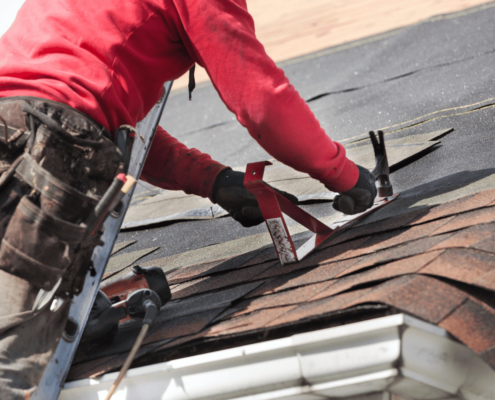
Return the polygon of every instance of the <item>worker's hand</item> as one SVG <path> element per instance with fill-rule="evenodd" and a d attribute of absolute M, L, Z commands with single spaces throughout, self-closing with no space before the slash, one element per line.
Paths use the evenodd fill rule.
<path fill-rule="evenodd" d="M 345 214 L 351 215 L 363 212 L 365 211 L 373 205 L 377 192 L 375 181 L 375 176 L 367 169 L 358 165 L 359 173 L 359 179 L 355 186 L 349 191 L 341 193 L 334 198 L 333 203 L 333 208 Z"/>
<path fill-rule="evenodd" d="M 215 181 L 213 189 L 213 201 L 223 208 L 237 221 L 244 227 L 251 227 L 262 223 L 264 219 L 255 196 L 244 187 L 244 173 L 234 171 L 229 168 L 220 172 Z M 296 205 L 298 201 L 296 197 L 288 193 L 274 189 Z"/>

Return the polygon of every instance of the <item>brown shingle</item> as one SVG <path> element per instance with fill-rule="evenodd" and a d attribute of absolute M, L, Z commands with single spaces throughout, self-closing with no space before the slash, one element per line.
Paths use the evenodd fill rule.
<path fill-rule="evenodd" d="M 344 276 L 374 265 L 387 263 L 395 260 L 399 260 L 427 252 L 431 248 L 452 235 L 450 234 L 428 237 L 406 243 L 406 244 L 361 257 L 356 263 L 346 270 L 340 273 L 336 276 L 338 277 Z"/>
<path fill-rule="evenodd" d="M 199 313 L 189 315 L 164 322 L 158 325 L 153 325 L 152 328 L 146 337 L 143 343 L 147 344 L 167 339 L 191 335 L 197 333 L 203 329 L 217 316 L 228 307 L 223 307 Z"/>
<path fill-rule="evenodd" d="M 491 290 L 495 291 L 495 269 L 492 269 L 492 270 L 479 277 L 472 282 L 475 285 Z"/>
<path fill-rule="evenodd" d="M 301 305 L 275 319 L 268 322 L 267 327 L 272 327 L 289 323 L 297 322 L 301 320 L 326 314 L 345 309 L 359 303 L 359 299 L 371 292 L 374 288 L 368 288 L 366 289 L 358 290 L 331 297 L 309 302 Z"/>
<path fill-rule="evenodd" d="M 419 215 L 423 215 L 427 210 L 421 210 L 420 212 L 406 213 L 398 215 L 373 223 L 367 224 L 369 225 L 354 228 L 369 235 L 375 235 L 375 234 L 389 231 L 394 230 L 405 227 L 408 223 L 414 221 Z"/>
<path fill-rule="evenodd" d="M 177 299 L 185 297 L 232 286 L 238 284 L 247 282 L 267 269 L 272 265 L 272 261 L 267 263 L 253 266 L 222 274 L 215 276 L 202 278 L 180 285 L 173 293 L 173 298 Z"/>
<path fill-rule="evenodd" d="M 224 259 L 218 260 L 212 262 L 204 263 L 187 267 L 181 268 L 175 271 L 169 276 L 167 276 L 169 284 L 175 284 L 180 283 L 194 279 L 199 277 L 209 270 L 219 265 L 228 260 L 229 259 Z"/>
<path fill-rule="evenodd" d="M 495 344 L 495 311 L 485 304 L 473 299 L 469 299 L 441 322 L 439 325 L 456 337 L 477 353 L 481 353 L 492 348 Z"/>
<path fill-rule="evenodd" d="M 426 214 L 429 210 L 425 209 L 418 209 L 400 214 L 400 216 L 389 217 L 377 221 L 371 222 L 363 221 L 363 223 L 358 224 L 347 227 L 345 231 L 334 238 L 335 239 L 329 238 L 330 243 L 337 244 L 354 238 L 359 236 L 360 237 L 398 229 L 413 222 L 415 220 Z"/>
<path fill-rule="evenodd" d="M 348 228 L 300 263 L 282 266 L 276 260 L 275 250 L 271 247 L 259 251 L 178 270 L 168 275 L 173 287 L 174 298 L 196 299 L 195 294 L 211 292 L 249 282 L 260 282 L 260 286 L 250 293 L 239 295 L 233 303 L 225 302 L 224 307 L 173 319 L 153 328 L 142 351 L 161 351 L 179 346 L 192 340 L 206 338 L 214 342 L 226 335 L 262 331 L 284 324 L 300 324 L 309 319 L 317 319 L 329 314 L 338 319 L 340 311 L 366 303 L 382 303 L 427 321 L 439 324 L 480 354 L 490 365 L 495 366 L 495 310 L 475 299 L 453 285 L 429 275 L 439 276 L 495 291 L 495 222 L 495 207 L 485 207 L 491 203 L 495 204 L 495 189 L 425 210 L 421 209 L 378 221 Z M 109 371 L 122 365 L 126 354 L 116 355 L 74 365 L 71 377 L 85 377 Z"/>
<path fill-rule="evenodd" d="M 115 356 L 106 356 L 108 357 L 103 357 L 96 360 L 74 364 L 71 367 L 68 374 L 67 379 L 69 381 L 77 380 L 89 377 L 99 373 L 100 371 L 106 372 L 105 366 L 110 362 L 115 359 Z"/>
<path fill-rule="evenodd" d="M 433 233 L 435 235 L 458 230 L 464 228 L 476 225 L 481 224 L 487 223 L 495 221 L 495 207 L 490 207 L 482 209 L 472 211 L 462 214 L 458 215 L 451 221 L 443 226 Z"/>
<path fill-rule="evenodd" d="M 365 242 L 359 248 L 347 252 L 342 256 L 338 258 L 352 258 L 374 253 L 389 248 L 408 243 L 408 242 L 423 238 L 431 234 L 449 221 L 449 219 L 442 219 L 427 223 L 405 228 L 399 230 L 387 232 L 373 236 Z"/>
<path fill-rule="evenodd" d="M 383 218 L 378 220 L 374 222 L 368 222 L 368 218 L 372 217 L 373 213 L 367 218 L 360 222 L 353 226 L 358 227 L 368 226 L 370 227 L 375 226 L 379 227 L 379 231 L 387 230 L 393 227 L 392 229 L 396 229 L 413 223 L 416 220 L 426 215 L 429 211 L 429 207 L 423 207 L 419 208 L 415 208 L 404 212 L 400 214 L 400 218 L 397 218 L 397 216 Z"/>
<path fill-rule="evenodd" d="M 483 240 L 471 246 L 473 248 L 492 253 L 495 253 L 495 235 L 491 235 L 493 236 L 488 236 Z"/>
<path fill-rule="evenodd" d="M 367 296 L 366 300 L 380 302 L 393 306 L 415 316 L 433 323 L 438 323 L 449 314 L 468 297 L 465 293 L 449 285 L 434 278 L 423 276 L 413 276 L 409 275 L 398 279 L 392 280 L 389 287 L 385 284 Z M 411 278 L 409 281 L 403 278 Z"/>
<path fill-rule="evenodd" d="M 237 310 L 227 318 L 231 318 L 263 309 L 272 308 L 290 305 L 298 305 L 307 302 L 320 292 L 328 287 L 333 282 L 322 282 L 305 286 L 294 289 L 263 296 L 255 299 L 248 299 L 243 301 L 235 306 Z"/>
<path fill-rule="evenodd" d="M 368 239 L 366 238 L 362 238 L 354 241 L 339 245 L 331 248 L 327 248 L 310 255 L 305 259 L 300 262 L 283 266 L 278 263 L 274 263 L 272 267 L 255 278 L 257 279 L 264 279 L 278 276 L 282 276 L 304 269 L 330 263 L 336 259 L 338 255 L 342 254 L 357 247 L 362 243 Z M 337 265 L 329 269 L 336 269 L 341 268 Z M 350 265 L 346 264 L 346 268 Z"/>
<path fill-rule="evenodd" d="M 200 264 L 182 268 L 169 279 L 169 283 L 181 283 L 192 279 L 215 274 L 226 271 L 240 268 L 244 264 L 248 262 L 255 257 L 258 252 L 250 252 L 235 256 Z"/>
<path fill-rule="evenodd" d="M 454 234 L 451 238 L 445 240 L 432 248 L 432 250 L 440 249 L 444 249 L 454 247 L 470 247 L 483 240 L 495 233 L 495 224 L 483 224 L 475 226 L 463 230 L 458 233 Z"/>
<path fill-rule="evenodd" d="M 278 258 L 277 253 L 274 247 L 272 246 L 266 249 L 265 249 L 260 252 L 254 257 L 250 259 L 243 264 L 242 263 L 241 267 L 245 267 L 263 263 L 268 262 L 266 261 L 277 260 Z"/>
<path fill-rule="evenodd" d="M 233 306 L 222 313 L 211 323 L 215 324 L 229 319 L 238 317 L 258 310 L 247 309 L 246 302 L 243 302 L 238 305 Z"/>
<path fill-rule="evenodd" d="M 413 222 L 416 224 L 423 223 L 435 219 L 457 214 L 476 209 L 488 206 L 491 202 L 495 200 L 495 190 L 492 189 L 469 196 L 463 197 L 459 199 L 442 204 L 436 207 L 431 208 L 429 213 Z"/>
<path fill-rule="evenodd" d="M 299 263 L 287 266 L 275 265 L 256 278 L 261 279 L 285 274 L 305 267 L 324 264 L 332 261 L 345 260 L 349 258 L 356 258 L 360 256 L 370 254 L 368 258 L 364 257 L 351 261 L 329 264 L 324 279 L 334 278 L 333 272 L 338 271 L 339 276 L 370 266 L 378 262 L 382 262 L 421 253 L 429 248 L 428 243 L 435 244 L 436 239 L 431 240 L 427 238 L 424 239 L 424 243 L 421 245 L 414 240 L 427 236 L 449 221 L 446 219 L 423 224 L 396 231 L 386 233 L 372 237 L 365 237 L 341 244 L 318 252 Z M 397 251 L 393 251 L 388 253 L 383 252 L 377 253 L 378 251 L 404 243 L 407 247 L 407 242 L 413 242 L 409 248 L 401 247 L 397 247 Z M 326 271 L 318 269 L 314 270 L 313 275 Z M 343 267 L 351 268 L 351 264 L 355 265 L 356 269 L 352 268 L 345 272 Z M 313 282 L 320 279 L 315 275 Z M 312 278 L 307 277 L 309 283 Z M 409 254 L 408 250 L 413 252 Z"/>
<path fill-rule="evenodd" d="M 362 303 L 383 303 L 395 307 L 415 316 L 436 324 L 448 315 L 468 297 L 465 293 L 451 286 L 436 279 L 424 276 L 407 275 L 399 278 L 390 280 L 374 287 L 352 291 L 303 304 L 275 320 L 270 322 L 268 326 L 274 326 L 293 322 L 345 309 Z"/>
<path fill-rule="evenodd" d="M 495 368 L 495 347 L 493 347 L 481 353 L 479 353 L 479 354 L 483 360 L 484 360 L 493 368 Z"/>
<path fill-rule="evenodd" d="M 441 251 L 435 251 L 400 260 L 353 275 L 341 278 L 311 299 L 314 300 L 332 296 L 362 284 L 373 282 L 400 276 L 403 275 L 415 273 L 432 261 L 442 253 Z"/>
<path fill-rule="evenodd" d="M 344 253 L 339 256 L 335 257 L 335 260 L 342 260 L 352 258 L 356 258 L 368 254 L 375 252 L 377 248 L 381 247 L 385 243 L 392 238 L 398 236 L 406 230 L 402 229 L 400 230 L 381 233 L 370 237 L 359 246 L 353 248 Z"/>
<path fill-rule="evenodd" d="M 332 246 L 326 246 L 320 249 L 315 253 L 310 255 L 305 259 L 297 264 L 302 268 L 304 268 L 323 264 L 327 263 L 331 261 L 335 261 L 343 259 L 348 258 L 346 255 L 351 252 L 358 248 L 371 237 L 367 236 L 344 243 Z"/>
<path fill-rule="evenodd" d="M 276 277 L 272 278 L 268 278 L 263 280 L 263 284 L 261 285 L 250 293 L 245 296 L 245 298 L 252 298 L 262 296 L 266 294 L 273 293 L 274 289 L 278 287 L 280 284 L 284 282 L 284 278 L 282 277 Z M 253 281 L 256 282 L 256 280 Z"/>
<path fill-rule="evenodd" d="M 178 293 L 185 292 L 190 287 L 194 286 L 198 286 L 203 282 L 207 281 L 210 277 L 204 277 L 196 279 L 195 279 L 179 284 L 174 285 L 173 288 L 171 286 L 172 298 L 174 300 L 185 296 L 180 296 L 180 294 Z"/>
<path fill-rule="evenodd" d="M 466 283 L 471 284 L 476 281 L 480 283 L 483 282 L 482 277 L 495 269 L 495 254 L 488 253 L 474 249 L 451 248 L 446 250 L 435 260 L 420 271 L 423 274 L 430 274 L 444 277 Z M 486 285 L 491 286 L 487 281 Z M 488 288 L 495 290 L 495 287 Z"/>
<path fill-rule="evenodd" d="M 202 331 L 194 335 L 185 336 L 169 341 L 164 344 L 157 347 L 154 351 L 158 352 L 171 348 L 176 348 L 183 344 L 197 339 L 202 338 L 206 335 L 206 331 Z"/>
<path fill-rule="evenodd" d="M 295 308 L 295 306 L 286 306 L 284 307 L 274 308 L 257 311 L 253 313 L 224 321 L 213 326 L 206 332 L 206 336 L 210 337 L 237 333 L 251 331 L 267 327 L 271 321 L 272 321 Z"/>
<path fill-rule="evenodd" d="M 256 281 L 243 284 L 222 290 L 207 293 L 197 296 L 192 296 L 184 299 L 171 301 L 161 308 L 159 313 L 155 319 L 155 323 L 161 323 L 166 321 L 175 320 L 180 317 L 188 315 L 195 314 L 221 307 L 229 307 L 231 303 L 240 299 L 264 283 L 261 281 Z"/>
<path fill-rule="evenodd" d="M 252 297 L 275 292 L 292 288 L 329 280 L 334 278 L 341 272 L 349 268 L 356 260 L 346 260 L 333 263 L 322 265 L 313 269 L 288 276 L 281 276 L 265 284 L 265 286 L 259 288 L 249 296 Z"/>
<path fill-rule="evenodd" d="M 395 246 L 419 239 L 427 236 L 438 229 L 445 224 L 451 219 L 450 218 L 443 219 L 423 224 L 410 227 L 406 230 L 384 242 L 377 246 L 374 250 L 377 251 Z"/>
<path fill-rule="evenodd" d="M 124 363 L 130 353 L 126 352 L 120 354 L 104 357 L 90 361 L 72 365 L 67 378 L 67 381 L 71 381 L 86 378 L 95 378 L 113 370 L 120 368 Z M 155 350 L 158 344 L 151 344 L 153 345 L 143 346 L 139 349 L 135 358 L 136 359 Z"/>

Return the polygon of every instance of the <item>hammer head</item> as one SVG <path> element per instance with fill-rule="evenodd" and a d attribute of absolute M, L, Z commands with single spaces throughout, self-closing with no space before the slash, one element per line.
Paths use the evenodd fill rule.
<path fill-rule="evenodd" d="M 375 155 L 376 165 L 372 172 L 375 176 L 378 182 L 378 193 L 379 197 L 387 197 L 393 195 L 393 189 L 389 179 L 389 167 L 385 144 L 383 131 L 378 131 L 378 139 L 373 131 L 369 132 L 370 137 L 373 147 Z"/>

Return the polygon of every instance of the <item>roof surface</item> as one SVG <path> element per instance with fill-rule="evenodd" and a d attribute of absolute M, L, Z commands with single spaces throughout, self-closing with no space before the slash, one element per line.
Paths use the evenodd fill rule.
<path fill-rule="evenodd" d="M 493 79 L 495 2 L 484 7 L 424 22 L 383 37 L 333 49 L 282 65 L 292 83 L 299 90 L 332 138 L 347 144 L 359 139 L 366 131 L 385 128 L 387 141 L 454 127 L 440 143 L 397 167 L 391 178 L 395 191 L 402 193 L 397 200 L 336 234 L 313 254 L 300 263 L 280 266 L 264 225 L 248 229 L 240 228 L 229 218 L 181 222 L 121 233 L 119 239 L 120 249 L 107 269 L 115 278 L 139 261 L 143 265 L 159 265 L 165 270 L 173 293 L 173 300 L 163 308 L 149 333 L 134 365 L 143 365 L 346 323 L 396 313 L 401 311 L 444 328 L 495 368 L 495 300 L 495 225 L 494 110 Z M 171 97 L 161 125 L 188 145 L 208 152 L 219 161 L 232 166 L 270 158 L 232 117 L 211 86 L 195 90 L 191 104 L 181 91 Z M 117 369 L 122 365 L 138 333 L 138 323 L 123 324 L 113 345 L 78 354 L 69 375 L 69 381 L 94 376 Z M 327 202 L 303 207 L 314 216 L 330 220 L 339 218 Z M 292 225 L 299 243 L 309 236 Z"/>

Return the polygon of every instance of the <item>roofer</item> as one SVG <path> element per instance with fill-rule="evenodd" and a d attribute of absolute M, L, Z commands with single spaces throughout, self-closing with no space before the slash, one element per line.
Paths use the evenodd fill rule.
<path fill-rule="evenodd" d="M 92 250 L 101 242 L 80 226 L 121 167 L 121 155 L 113 143 L 113 134 L 123 124 L 135 126 L 161 97 L 164 82 L 177 79 L 197 63 L 205 68 L 225 104 L 258 143 L 276 159 L 322 182 L 330 190 L 341 194 L 334 203 L 337 209 L 352 214 L 370 207 L 376 194 L 373 174 L 347 160 L 343 146 L 328 137 L 307 105 L 256 39 L 253 20 L 242 0 L 26 0 L 11 28 L 0 40 L 0 115 L 10 128 L 0 143 L 0 213 L 0 290 L 2 294 L 0 317 L 0 399 L 26 399 L 34 392 L 64 330 L 71 297 L 79 293 L 89 268 Z M 209 198 L 224 208 L 244 226 L 253 226 L 263 221 L 255 199 L 243 186 L 243 174 L 232 170 L 197 150 L 187 148 L 159 127 L 140 179 L 160 187 Z"/>

